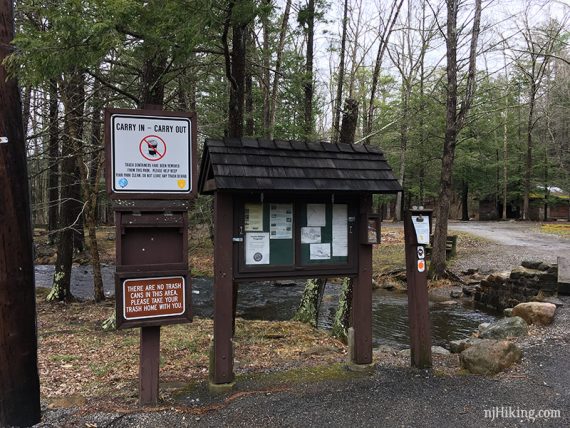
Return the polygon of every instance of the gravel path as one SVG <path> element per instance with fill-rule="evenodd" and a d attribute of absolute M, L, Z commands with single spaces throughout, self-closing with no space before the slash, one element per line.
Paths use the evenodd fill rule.
<path fill-rule="evenodd" d="M 552 234 L 540 232 L 540 224 L 527 222 L 471 222 L 450 222 L 449 227 L 450 233 L 457 232 L 466 232 L 484 239 L 478 246 L 460 254 L 458 258 L 451 263 L 451 269 L 457 273 L 473 268 L 479 269 L 481 273 L 509 270 L 520 265 L 523 260 L 538 260 L 548 263 L 556 263 L 558 256 L 568 255 L 570 251 L 570 239 Z"/>

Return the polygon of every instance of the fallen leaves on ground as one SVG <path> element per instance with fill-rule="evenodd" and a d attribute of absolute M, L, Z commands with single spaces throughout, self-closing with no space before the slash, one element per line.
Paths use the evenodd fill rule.
<path fill-rule="evenodd" d="M 37 303 L 38 318 L 39 366 L 42 396 L 49 402 L 61 397 L 78 396 L 115 406 L 135 404 L 138 399 L 139 328 L 107 332 L 101 331 L 100 324 L 114 311 L 114 303 L 109 301 L 99 305 L 91 302 L 73 303 L 47 303 L 44 296 L 48 290 L 39 289 Z M 236 374 L 288 368 L 302 366 L 322 365 L 346 360 L 346 347 L 327 333 L 298 322 L 249 321 L 236 319 L 235 349 L 235 370 Z M 186 384 L 207 379 L 210 343 L 213 332 L 213 321 L 209 319 L 195 318 L 192 323 L 166 326 L 161 329 L 160 383 L 164 385 L 171 384 L 181 387 Z M 173 389 L 161 388 L 161 397 L 168 401 Z"/>

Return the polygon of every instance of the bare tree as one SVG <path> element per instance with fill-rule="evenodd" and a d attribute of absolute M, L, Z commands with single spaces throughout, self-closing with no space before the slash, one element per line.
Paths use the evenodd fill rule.
<path fill-rule="evenodd" d="M 529 220 L 529 197 L 532 190 L 533 163 L 533 133 L 539 118 L 536 111 L 536 105 L 547 68 L 557 45 L 564 26 L 554 21 L 540 27 L 532 27 L 529 21 L 530 3 L 523 18 L 523 25 L 520 32 L 524 42 L 524 49 L 514 49 L 515 52 L 519 52 L 514 62 L 516 67 L 522 75 L 527 85 L 527 96 L 526 145 L 524 176 L 524 189 L 522 216 L 523 220 Z"/>
<path fill-rule="evenodd" d="M 372 82 L 370 90 L 370 95 L 367 115 L 365 119 L 364 130 L 364 135 L 366 138 L 366 142 L 370 143 L 370 139 L 373 129 L 373 125 L 376 103 L 376 94 L 378 87 L 383 58 L 391 35 L 393 31 L 404 0 L 393 0 L 388 19 L 385 21 L 381 18 L 379 29 L 379 43 L 376 58 L 372 75 Z"/>
<path fill-rule="evenodd" d="M 452 176 L 458 135 L 465 123 L 466 116 L 471 106 L 475 90 L 475 83 L 477 47 L 480 30 L 480 26 L 482 6 L 482 0 L 475 0 L 468 61 L 468 69 L 464 92 L 459 103 L 458 74 L 461 70 L 457 58 L 457 52 L 459 44 L 459 34 L 457 25 L 460 0 L 446 0 L 447 8 L 446 41 L 446 50 L 447 64 L 446 69 L 447 83 L 445 136 L 444 140 L 437 215 L 430 272 L 431 277 L 436 278 L 444 275 L 446 267 L 446 244 L 452 185 Z"/>
<path fill-rule="evenodd" d="M 426 53 L 434 36 L 435 21 L 427 23 L 424 0 L 422 2 L 419 16 L 415 22 L 412 17 L 415 10 L 412 1 L 408 0 L 406 16 L 401 24 L 400 38 L 393 48 L 388 48 L 387 51 L 393 63 L 399 71 L 401 80 L 400 93 L 400 143 L 398 177 L 399 182 L 403 186 L 406 172 L 406 154 L 409 143 L 409 132 L 411 125 L 410 117 L 411 113 L 410 106 L 410 100 L 414 86 L 418 83 L 417 78 L 422 69 Z M 401 192 L 397 194 L 394 220 L 401 221 L 403 202 L 403 196 Z M 414 28 L 417 28 L 417 34 L 414 34 Z"/>
<path fill-rule="evenodd" d="M 315 0 L 308 0 L 306 7 L 302 9 L 299 15 L 299 19 L 304 25 L 306 36 L 306 55 L 305 60 L 304 93 L 304 133 L 306 139 L 310 139 L 314 129 L 313 106 L 313 95 L 314 91 L 313 72 L 314 50 L 314 37 L 315 15 Z"/>
<path fill-rule="evenodd" d="M 347 34 L 348 12 L 348 0 L 345 0 L 344 4 L 341 39 L 341 43 L 339 55 L 339 61 L 337 81 L 336 97 L 333 104 L 333 118 L 332 137 L 331 141 L 334 143 L 338 142 L 340 133 L 340 125 L 341 107 L 343 91 L 345 68 L 345 58 Z"/>

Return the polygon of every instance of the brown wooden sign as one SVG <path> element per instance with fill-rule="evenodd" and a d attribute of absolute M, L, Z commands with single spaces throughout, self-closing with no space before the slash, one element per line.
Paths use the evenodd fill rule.
<path fill-rule="evenodd" d="M 141 279 L 130 279 L 124 280 L 122 285 L 123 297 L 123 315 L 126 320 L 132 320 L 181 315 L 185 312 L 185 279 L 181 276 L 176 277 L 147 278 Z"/>
<path fill-rule="evenodd" d="M 153 274 L 144 272 L 122 274 L 124 273 L 116 273 L 116 300 L 117 328 L 126 328 L 163 325 L 188 322 L 192 320 L 191 307 L 191 287 L 186 274 L 174 271 L 173 275 L 161 274 L 157 272 Z"/>

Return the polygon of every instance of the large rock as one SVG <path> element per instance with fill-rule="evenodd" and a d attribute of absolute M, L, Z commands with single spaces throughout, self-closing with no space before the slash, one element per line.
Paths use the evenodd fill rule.
<path fill-rule="evenodd" d="M 527 336 L 528 332 L 528 325 L 523 318 L 516 316 L 511 316 L 513 317 L 504 318 L 492 323 L 486 327 L 481 329 L 479 337 L 483 339 L 505 339 L 511 337 Z"/>
<path fill-rule="evenodd" d="M 514 343 L 504 340 L 500 341 L 490 340 L 483 340 L 465 350 L 460 355 L 460 363 L 463 368 L 474 374 L 491 375 L 495 374 L 509 367 L 514 363 L 519 362 L 522 357 L 522 352 Z"/>
<path fill-rule="evenodd" d="M 543 271 L 547 271 L 550 267 L 551 266 L 541 261 L 534 261 L 526 260 L 521 262 L 521 266 L 522 266 L 528 269 L 538 270 Z"/>
<path fill-rule="evenodd" d="M 522 318 L 529 324 L 550 325 L 553 320 L 556 308 L 556 305 L 551 303 L 535 302 L 527 302 L 525 303 L 521 303 L 513 308 L 513 316 L 517 316 Z"/>
<path fill-rule="evenodd" d="M 449 343 L 450 347 L 450 351 L 453 353 L 460 353 L 466 349 L 480 342 L 481 342 L 482 339 L 476 338 L 470 337 L 472 338 L 468 338 L 459 340 L 450 341 Z"/>

